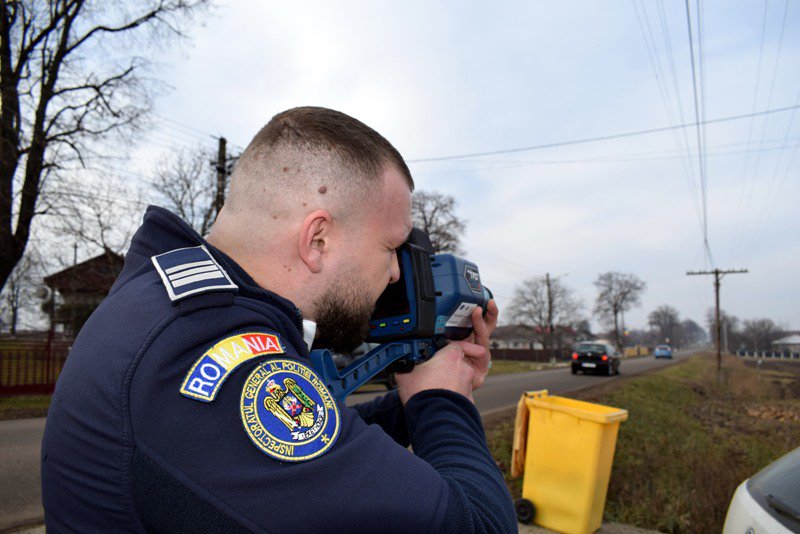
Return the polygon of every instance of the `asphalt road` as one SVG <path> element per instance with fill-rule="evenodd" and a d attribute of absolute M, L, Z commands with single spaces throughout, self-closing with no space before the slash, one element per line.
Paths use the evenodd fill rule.
<path fill-rule="evenodd" d="M 480 412 L 484 416 L 516 404 L 524 391 L 529 391 L 547 389 L 550 394 L 562 394 L 587 388 L 619 378 L 615 376 L 585 375 L 581 373 L 572 375 L 568 367 L 536 372 L 507 374 L 489 377 L 482 387 L 474 393 L 475 402 Z M 656 360 L 653 356 L 623 360 L 620 367 L 620 376 L 637 374 L 668 365 L 681 360 L 694 353 L 694 351 L 687 351 L 679 354 L 673 360 L 665 359 Z"/>
<path fill-rule="evenodd" d="M 9 421 L 0 421 L 0 533 L 12 526 L 33 522 L 44 517 L 41 503 L 41 489 L 39 477 L 40 449 L 46 418 L 35 418 Z"/>
<path fill-rule="evenodd" d="M 480 412 L 484 417 L 516 405 L 522 392 L 546 389 L 552 394 L 562 394 L 576 391 L 617 379 L 617 376 L 588 375 L 581 374 L 573 375 L 567 367 L 548 370 L 507 374 L 488 377 L 481 388 L 474 393 L 475 402 Z M 632 375 L 663 367 L 687 357 L 697 351 L 685 351 L 676 355 L 674 359 L 656 359 L 652 356 L 623 360 L 620 368 L 621 376 Z M 384 393 L 383 391 L 375 393 L 356 393 L 347 398 L 347 405 L 365 402 Z"/>
<path fill-rule="evenodd" d="M 44 418 L 0 421 L 0 533 L 17 525 L 41 522 L 43 518 L 39 472 L 39 451 L 45 423 Z M 543 371 L 491 376 L 475 394 L 475 401 L 482 415 L 487 416 L 516 404 L 522 392 L 526 391 L 546 389 L 552 394 L 561 394 L 586 388 L 618 378 L 614 377 L 587 375 L 572 375 L 568 367 Z M 689 356 L 689 351 L 677 355 L 675 360 L 658 360 L 648 357 L 622 361 L 621 376 L 636 374 L 668 365 Z M 354 394 L 348 400 L 348 404 L 363 402 L 382 393 Z"/>

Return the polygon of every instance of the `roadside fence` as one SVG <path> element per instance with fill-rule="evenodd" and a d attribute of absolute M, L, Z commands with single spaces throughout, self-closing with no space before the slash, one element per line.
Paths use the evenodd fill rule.
<path fill-rule="evenodd" d="M 800 353 L 769 351 L 760 351 L 740 350 L 736 352 L 737 356 L 744 358 L 773 359 L 771 360 L 800 360 Z"/>
<path fill-rule="evenodd" d="M 550 362 L 553 356 L 555 359 L 565 361 L 569 359 L 571 353 L 566 350 L 561 350 L 555 349 L 551 351 L 547 351 L 543 349 L 511 349 L 491 348 L 492 359 L 499 360 L 525 361 L 540 362 Z"/>
<path fill-rule="evenodd" d="M 8 396 L 32 394 L 48 394 L 53 392 L 55 384 L 63 366 L 72 343 L 70 339 L 60 339 L 48 341 L 47 339 L 27 340 L 5 338 L 0 340 L 0 396 Z"/>

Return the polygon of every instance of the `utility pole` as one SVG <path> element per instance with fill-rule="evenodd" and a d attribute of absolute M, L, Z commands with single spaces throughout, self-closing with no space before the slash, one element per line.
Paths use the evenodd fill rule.
<path fill-rule="evenodd" d="M 227 183 L 227 157 L 226 146 L 227 140 L 223 137 L 219 137 L 218 142 L 218 156 L 216 165 L 217 173 L 217 186 L 214 207 L 215 214 L 219 214 L 225 200 L 225 191 Z"/>
<path fill-rule="evenodd" d="M 685 274 L 690 275 L 714 275 L 715 299 L 715 320 L 716 342 L 717 364 L 717 369 L 718 377 L 721 370 L 721 340 L 722 342 L 720 315 L 720 279 L 726 274 L 733 274 L 748 273 L 748 269 L 721 270 L 717 268 L 711 271 L 690 271 Z"/>
<path fill-rule="evenodd" d="M 722 334 L 723 346 L 726 352 L 730 352 L 729 346 L 728 343 L 728 324 L 726 323 L 722 325 Z"/>
<path fill-rule="evenodd" d="M 546 273 L 547 304 L 547 330 L 546 334 L 547 344 L 547 349 L 551 360 L 554 360 L 553 343 L 553 307 L 550 276 L 549 273 Z"/>

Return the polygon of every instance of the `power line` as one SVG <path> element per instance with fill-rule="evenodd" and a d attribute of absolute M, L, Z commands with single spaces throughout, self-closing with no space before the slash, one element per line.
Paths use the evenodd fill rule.
<path fill-rule="evenodd" d="M 185 129 L 189 131 L 194 132 L 202 136 L 209 137 L 216 139 L 218 136 L 202 130 L 193 127 L 186 124 L 173 119 L 167 117 L 158 113 L 152 113 L 156 116 L 163 120 Z"/>
<path fill-rule="evenodd" d="M 159 133 L 166 136 L 173 137 L 182 141 L 197 144 L 206 144 L 210 141 L 208 136 L 202 136 L 184 131 L 162 120 L 154 124 L 162 129 Z"/>
<path fill-rule="evenodd" d="M 755 81 L 755 88 L 752 107 L 752 112 L 755 112 L 756 108 L 760 85 L 762 60 L 765 38 L 768 7 L 768 0 L 764 0 L 764 11 L 762 19 L 762 26 L 758 60 Z M 751 145 L 753 129 L 756 117 L 752 117 L 749 122 L 747 148 L 743 169 L 739 199 L 735 213 L 743 213 L 742 210 L 747 182 L 749 160 L 749 150 Z M 743 232 L 743 222 L 746 217 L 743 216 L 736 219 L 730 255 L 733 258 L 734 252 L 738 247 L 738 242 L 740 238 L 740 232 Z"/>
<path fill-rule="evenodd" d="M 157 113 L 152 114 L 163 120 L 176 126 L 170 126 L 162 123 L 163 126 L 179 131 L 176 127 L 182 128 L 198 138 L 203 139 L 210 137 L 216 141 L 222 136 L 215 134 L 190 126 L 184 123 Z M 226 145 L 235 149 L 239 152 L 244 152 L 244 147 L 238 144 L 233 143 L 228 140 Z"/>
<path fill-rule="evenodd" d="M 704 211 L 707 212 L 709 191 L 708 184 L 708 165 L 707 152 L 706 121 L 705 72 L 705 50 L 703 5 L 700 0 L 696 0 L 698 43 L 698 59 L 699 75 L 701 132 L 702 146 L 702 150 L 700 151 L 701 163 L 703 170 L 702 178 L 705 186 L 704 197 Z M 706 218 L 706 239 L 705 244 L 710 262 L 713 266 L 713 259 L 708 242 L 708 222 Z"/>
<path fill-rule="evenodd" d="M 684 122 L 684 112 L 678 83 L 677 70 L 675 66 L 671 36 L 665 10 L 664 11 L 663 0 L 657 2 L 658 11 L 664 37 L 668 60 L 669 60 L 670 71 L 673 83 L 680 120 Z M 686 129 L 681 129 L 687 153 L 689 152 L 690 143 Z M 694 181 L 694 172 L 693 167 L 689 165 L 689 170 Z M 754 108 L 751 112 L 755 112 Z M 689 164 L 691 159 L 689 156 Z"/>
<path fill-rule="evenodd" d="M 161 132 L 151 132 L 148 137 L 144 137 L 138 140 L 138 145 L 148 145 L 161 148 L 169 151 L 173 151 L 177 148 L 181 148 L 187 150 L 195 150 L 198 145 L 191 145 L 184 141 L 179 141 L 174 138 L 163 137 Z"/>
<path fill-rule="evenodd" d="M 671 74 L 680 121 L 684 122 L 685 118 L 680 90 L 678 82 L 677 70 L 675 64 L 671 37 L 666 14 L 663 4 L 663 0 L 659 0 L 656 4 L 664 38 L 664 42 Z M 696 178 L 692 161 L 689 138 L 686 129 L 680 129 L 682 136 L 686 154 L 686 161 L 681 163 L 687 175 L 690 187 L 690 192 L 692 200 L 699 222 L 701 218 L 701 214 L 697 199 L 697 193 L 695 187 L 695 182 Z"/>
<path fill-rule="evenodd" d="M 781 27 L 771 83 L 768 95 L 767 106 L 771 104 L 774 91 L 775 83 L 777 76 L 785 30 L 788 8 L 788 0 L 786 0 L 782 17 Z M 761 153 L 757 152 L 748 194 L 746 195 L 747 203 L 742 213 L 745 219 L 750 212 L 750 207 L 752 202 L 755 184 L 761 160 Z M 767 128 L 768 118 L 765 118 L 762 127 L 759 146 L 763 143 Z M 770 183 L 770 190 L 767 191 L 766 196 L 768 199 L 771 195 L 771 188 L 774 184 L 774 176 Z M 794 116 L 794 112 L 790 121 L 790 126 Z M 761 216 L 757 216 L 756 223 Z"/>
<path fill-rule="evenodd" d="M 705 166 L 703 162 L 703 147 L 701 131 L 701 126 L 699 106 L 697 77 L 695 65 L 693 37 L 691 19 L 691 12 L 689 4 L 689 0 L 685 0 L 686 13 L 692 76 L 694 101 L 694 109 L 697 144 L 697 151 L 699 171 L 700 175 L 704 245 L 708 255 L 709 262 L 713 265 L 713 261 L 708 240 L 707 205 L 707 185 L 705 171 Z"/>
<path fill-rule="evenodd" d="M 407 163 L 424 163 L 473 158 L 479 157 L 531 151 L 596 142 L 620 139 L 669 131 L 677 129 L 694 127 L 699 124 L 695 122 L 663 127 L 653 128 L 579 139 L 514 148 L 480 152 L 424 158 L 410 159 L 406 160 Z M 715 124 L 739 120 L 755 116 L 760 116 L 789 111 L 800 108 L 800 104 L 765 110 L 758 112 L 722 117 L 705 121 L 704 124 Z"/>
<path fill-rule="evenodd" d="M 794 145 L 794 149 L 789 158 L 785 171 L 775 190 L 775 196 L 771 195 L 773 188 L 778 177 L 783 155 L 782 150 L 778 158 L 772 178 L 770 181 L 762 208 L 760 213 L 757 217 L 751 244 L 748 248 L 746 257 L 750 257 L 755 250 L 766 228 L 766 224 L 779 198 L 784 185 L 790 173 L 792 165 L 797 154 L 800 143 Z M 793 124 L 795 113 L 793 112 L 788 123 L 782 148 L 790 146 L 787 143 L 790 130 Z M 800 92 L 798 92 L 797 101 L 800 104 Z"/>
<path fill-rule="evenodd" d="M 640 16 L 636 0 L 632 0 L 632 3 L 654 74 L 664 107 L 671 126 L 677 123 L 666 83 L 666 77 L 658 56 L 658 49 L 647 11 L 645 3 L 640 0 L 642 16 Z M 689 187 L 690 195 L 699 222 L 702 226 L 700 208 L 697 201 L 697 195 L 694 183 L 694 174 L 692 170 L 688 141 L 685 146 L 680 143 L 681 137 L 677 130 L 673 130 L 673 136 L 677 148 L 686 150 L 687 159 L 680 158 Z M 664 34 L 665 48 L 669 41 L 668 30 L 665 26 L 665 20 L 661 19 Z M 680 106 L 680 97 L 676 87 L 676 98 Z M 680 121 L 684 120 L 681 106 L 681 112 Z M 673 79 L 675 73 L 673 69 Z"/>
<path fill-rule="evenodd" d="M 776 82 L 785 31 L 785 27 L 789 3 L 788 0 L 785 0 L 785 5 L 782 20 L 775 62 L 773 69 L 773 74 L 768 95 L 767 106 L 771 105 L 772 98 L 774 93 L 775 83 Z M 766 133 L 768 118 L 765 118 L 762 129 L 760 144 L 762 142 Z M 753 173 L 756 175 L 758 171 L 760 160 L 758 152 L 756 155 L 756 160 Z"/>
<path fill-rule="evenodd" d="M 584 162 L 607 161 L 627 161 L 669 159 L 678 159 L 682 157 L 683 149 L 675 148 L 622 153 L 605 156 L 595 156 L 579 158 L 551 159 L 547 160 L 491 159 L 481 159 L 476 161 L 477 163 L 498 164 L 506 165 L 510 163 L 527 164 Z M 731 150 L 715 152 L 709 152 L 709 149 L 720 149 L 746 146 L 745 142 L 733 142 L 706 146 L 706 155 L 725 155 L 742 154 L 746 150 Z M 789 138 L 783 137 L 766 140 L 764 144 L 785 145 L 787 141 L 800 141 L 800 137 Z M 782 150 L 784 146 L 775 146 L 764 150 Z M 800 108 L 800 97 L 796 101 Z M 689 152 L 689 157 L 693 157 L 693 153 Z M 756 151 L 752 147 L 749 151 Z M 468 164 L 470 162 L 461 162 Z"/>
<path fill-rule="evenodd" d="M 462 175 L 468 172 L 488 172 L 495 173 L 534 166 L 581 164 L 587 164 L 591 165 L 602 164 L 656 161 L 685 160 L 686 156 L 680 154 L 681 150 L 672 150 L 670 151 L 654 151 L 597 157 L 554 159 L 528 160 L 477 160 L 476 163 L 487 164 L 479 166 L 471 165 L 467 167 L 446 170 L 414 173 L 414 177 L 429 176 L 441 176 L 455 174 Z M 764 152 L 785 151 L 793 148 L 800 138 L 790 138 L 784 145 L 759 149 Z M 742 154 L 745 150 L 733 150 L 711 151 L 706 150 L 706 158 L 713 157 L 727 157 Z M 714 146 L 714 148 L 741 145 L 745 143 L 729 143 Z M 696 208 L 698 208 L 696 199 L 692 197 Z M 760 150 L 752 147 L 751 152 Z M 690 157 L 694 156 L 690 152 Z"/>

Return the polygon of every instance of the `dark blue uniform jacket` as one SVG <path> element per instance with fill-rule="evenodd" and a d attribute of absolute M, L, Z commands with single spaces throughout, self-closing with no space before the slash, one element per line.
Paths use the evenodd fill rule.
<path fill-rule="evenodd" d="M 131 244 L 123 271 L 104 301 L 80 331 L 58 382 L 49 412 L 42 448 L 42 486 L 47 528 L 52 532 L 330 532 L 517 532 L 513 508 L 502 477 L 488 451 L 478 411 L 464 396 L 441 390 L 418 393 L 403 407 L 394 392 L 373 403 L 352 408 L 340 404 L 341 428 L 337 441 L 322 455 L 304 462 L 283 462 L 265 454 L 247 437 L 240 414 L 241 391 L 249 372 L 272 356 L 252 359 L 231 373 L 212 402 L 199 402 L 178 393 L 189 369 L 209 347 L 236 332 L 253 331 L 277 334 L 286 353 L 279 356 L 309 364 L 299 311 L 290 301 L 259 288 L 247 273 L 170 212 L 151 206 Z M 203 244 L 239 289 L 201 292 L 173 303 L 150 257 L 173 250 Z"/>

